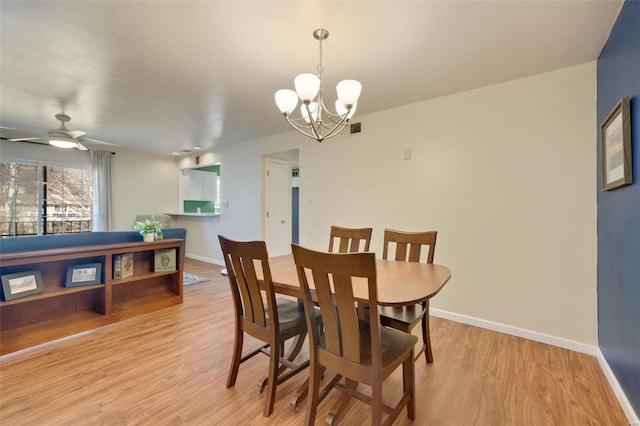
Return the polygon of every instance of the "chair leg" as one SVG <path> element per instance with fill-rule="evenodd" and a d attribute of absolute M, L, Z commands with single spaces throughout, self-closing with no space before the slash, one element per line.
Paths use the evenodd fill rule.
<path fill-rule="evenodd" d="M 409 419 L 413 420 L 415 417 L 415 374 L 414 351 L 411 351 L 411 356 L 403 362 L 403 389 L 405 395 L 409 395 L 409 399 L 407 403 L 407 415 Z"/>
<path fill-rule="evenodd" d="M 317 407 L 319 402 L 319 390 L 322 372 L 322 368 L 312 360 L 310 366 L 308 385 L 308 389 L 309 389 L 307 405 L 305 416 L 305 426 L 311 426 L 315 424 Z"/>
<path fill-rule="evenodd" d="M 433 359 L 431 343 L 430 339 L 429 312 L 429 300 L 425 304 L 425 309 L 426 307 L 425 313 L 422 318 L 422 327 L 423 341 L 425 348 L 425 355 L 427 363 L 432 363 Z"/>
<path fill-rule="evenodd" d="M 305 332 L 293 338 L 295 339 L 291 346 L 286 354 L 284 354 L 285 347 L 283 342 L 281 349 L 280 356 L 284 358 L 286 361 L 293 362 L 300 352 L 304 345 L 305 339 L 307 333 Z M 266 387 L 268 382 L 268 377 L 264 377 L 259 381 L 258 385 L 260 389 L 260 393 L 262 393 Z M 290 367 L 284 364 L 281 364 L 278 369 L 277 376 L 279 379 L 284 372 Z"/>
<path fill-rule="evenodd" d="M 266 396 L 265 405 L 263 413 L 263 417 L 268 417 L 273 412 L 275 400 L 277 384 L 277 379 L 280 356 L 281 344 L 277 342 L 271 345 L 268 377 L 267 382 Z"/>
<path fill-rule="evenodd" d="M 382 424 L 382 420 L 383 412 L 382 408 L 383 404 L 382 397 L 382 384 L 381 380 L 376 382 L 375 379 L 372 388 L 372 418 L 371 422 L 372 426 L 378 426 Z M 410 359 L 413 361 L 413 358 Z"/>
<path fill-rule="evenodd" d="M 304 345 L 307 332 L 305 332 L 295 337 L 295 339 L 285 357 L 289 361 L 293 362 L 294 360 L 300 352 Z"/>
<path fill-rule="evenodd" d="M 244 333 L 241 329 L 239 325 L 239 321 L 237 319 L 236 322 L 234 343 L 234 347 L 232 356 L 230 369 L 228 375 L 226 386 L 228 388 L 232 388 L 235 384 L 239 368 L 241 362 L 243 343 L 243 339 Z"/>
<path fill-rule="evenodd" d="M 325 425 L 330 426 L 336 425 L 345 414 L 348 406 L 353 398 L 351 394 L 343 392 L 338 399 L 331 408 L 325 419 Z M 345 387 L 357 390 L 359 384 L 356 380 L 345 377 Z M 341 376 L 336 376 L 337 379 Z"/>

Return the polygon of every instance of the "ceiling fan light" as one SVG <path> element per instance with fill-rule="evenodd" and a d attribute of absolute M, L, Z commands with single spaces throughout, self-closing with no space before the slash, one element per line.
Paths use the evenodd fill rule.
<path fill-rule="evenodd" d="M 292 90 L 287 89 L 278 90 L 275 94 L 275 102 L 279 109 L 283 114 L 288 115 L 295 110 L 298 103 L 298 95 Z"/>
<path fill-rule="evenodd" d="M 71 141 L 72 140 L 56 139 L 49 139 L 49 144 L 56 147 L 61 148 L 69 149 L 71 148 L 75 148 L 78 146 L 77 142 Z"/>
<path fill-rule="evenodd" d="M 320 87 L 320 80 L 317 75 L 306 73 L 304 74 L 300 74 L 295 78 L 294 83 L 296 91 L 298 95 L 303 102 L 309 102 L 313 100 L 317 95 Z"/>
<path fill-rule="evenodd" d="M 354 80 L 343 80 L 336 85 L 337 93 L 338 97 L 345 106 L 353 105 L 357 102 L 360 95 L 362 86 L 358 81 Z"/>

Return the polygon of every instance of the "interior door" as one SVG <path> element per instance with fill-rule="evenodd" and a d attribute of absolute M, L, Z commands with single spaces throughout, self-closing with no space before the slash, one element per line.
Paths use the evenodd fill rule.
<path fill-rule="evenodd" d="M 277 256 L 291 253 L 291 177 L 288 162 L 268 157 L 265 160 L 264 191 L 264 234 L 269 256 Z"/>

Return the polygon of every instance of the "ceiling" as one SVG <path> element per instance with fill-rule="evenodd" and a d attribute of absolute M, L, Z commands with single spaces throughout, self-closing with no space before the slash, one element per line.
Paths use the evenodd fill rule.
<path fill-rule="evenodd" d="M 596 60 L 620 10 L 622 1 L 388 1 L 384 2 L 274 1 L 243 2 L 237 1 L 5 1 L 0 2 L 0 126 L 40 135 L 59 125 L 53 116 L 62 111 L 71 116 L 68 129 L 87 131 L 86 137 L 135 149 L 165 154 L 199 147 L 209 149 L 291 130 L 274 104 L 273 93 L 280 88 L 292 88 L 296 74 L 315 71 L 318 63 L 318 44 L 311 34 L 317 28 L 327 28 L 331 35 L 324 44 L 324 87 L 328 106 L 333 104 L 336 82 L 350 78 L 361 81 L 363 88 L 356 116 Z"/>

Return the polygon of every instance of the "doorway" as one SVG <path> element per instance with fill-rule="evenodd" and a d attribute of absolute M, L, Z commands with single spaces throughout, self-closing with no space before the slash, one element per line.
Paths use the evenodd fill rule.
<path fill-rule="evenodd" d="M 297 203 L 294 203 L 294 198 L 297 194 L 297 181 L 294 188 L 292 176 L 292 170 L 298 170 L 298 149 L 294 150 L 275 153 L 263 157 L 264 170 L 263 177 L 263 218 L 262 223 L 263 235 L 270 256 L 276 256 L 291 253 L 291 242 L 297 242 L 298 228 L 298 214 Z M 294 241 L 294 234 L 297 240 Z"/>

